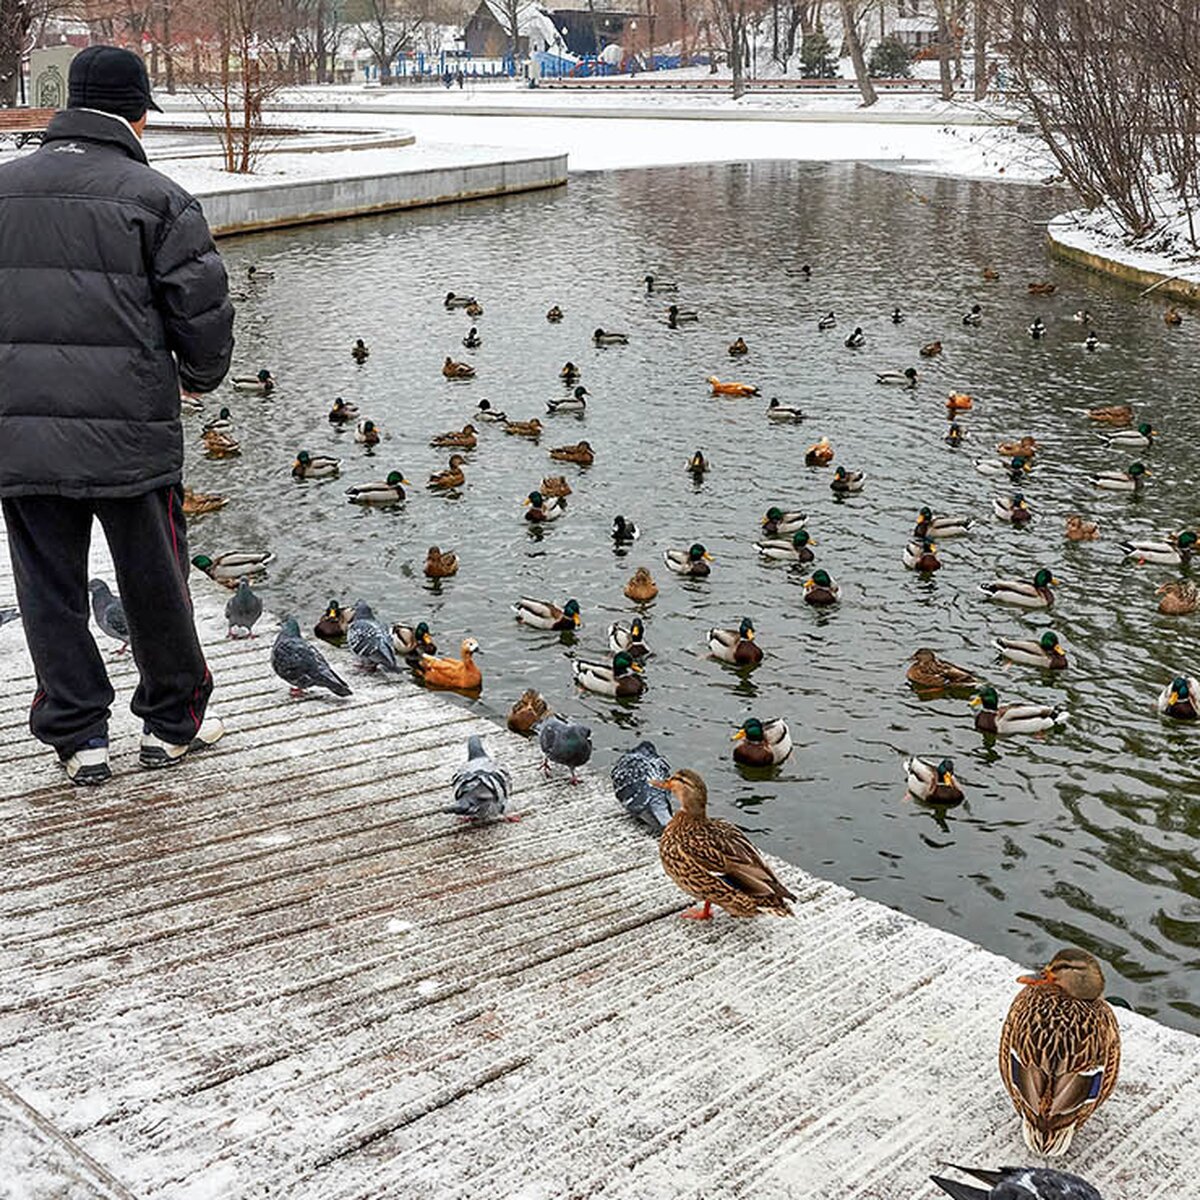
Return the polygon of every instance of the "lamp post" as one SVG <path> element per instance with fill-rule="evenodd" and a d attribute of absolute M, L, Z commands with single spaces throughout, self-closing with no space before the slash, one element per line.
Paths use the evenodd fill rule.
<path fill-rule="evenodd" d="M 636 41 L 637 23 L 636 19 L 630 21 L 629 26 L 631 37 L 631 59 L 634 69 L 631 74 L 636 73 Z"/>

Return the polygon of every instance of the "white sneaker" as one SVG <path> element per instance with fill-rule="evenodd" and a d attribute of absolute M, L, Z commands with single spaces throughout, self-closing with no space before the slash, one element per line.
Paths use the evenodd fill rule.
<path fill-rule="evenodd" d="M 72 783 L 81 786 L 93 786 L 101 784 L 109 780 L 112 774 L 109 764 L 109 751 L 107 738 L 97 736 L 78 747 L 69 755 L 59 757 L 66 770 L 68 778 Z"/>
<path fill-rule="evenodd" d="M 143 732 L 140 748 L 140 762 L 143 767 L 153 769 L 173 766 L 189 754 L 207 749 L 216 743 L 225 733 L 223 722 L 216 715 L 206 715 L 195 737 L 190 743 L 180 744 L 168 742 L 148 731 Z"/>

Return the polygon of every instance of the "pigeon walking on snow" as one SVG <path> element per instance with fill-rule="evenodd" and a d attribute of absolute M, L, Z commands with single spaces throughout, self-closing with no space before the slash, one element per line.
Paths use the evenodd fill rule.
<path fill-rule="evenodd" d="M 569 782 L 576 785 L 579 781 L 576 772 L 577 768 L 587 763 L 592 754 L 591 731 L 589 727 L 557 714 L 551 714 L 538 727 L 540 747 L 544 756 L 542 765 L 544 773 L 549 776 L 552 762 L 567 766 L 571 772 Z"/>
<path fill-rule="evenodd" d="M 228 637 L 232 639 L 242 639 L 254 637 L 253 627 L 262 615 L 263 607 L 261 599 L 252 591 L 248 578 L 243 576 L 239 581 L 236 591 L 226 604 L 225 614 L 228 625 Z"/>
<path fill-rule="evenodd" d="M 381 668 L 395 673 L 399 669 L 390 631 L 376 617 L 367 602 L 359 600 L 353 606 L 354 617 L 347 630 L 347 644 L 358 660 L 370 670 Z"/>
<path fill-rule="evenodd" d="M 472 734 L 468 740 L 468 761 L 457 770 L 453 778 L 455 805 L 449 810 L 468 820 L 479 822 L 505 817 L 511 781 L 510 773 L 498 764 L 487 754 L 480 736 Z"/>
<path fill-rule="evenodd" d="M 129 639 L 128 624 L 120 598 L 113 595 L 106 583 L 99 579 L 92 579 L 87 586 L 91 597 L 93 615 L 97 625 L 106 635 L 122 643 L 115 654 L 123 654 L 128 647 Z"/>
<path fill-rule="evenodd" d="M 988 1190 L 934 1176 L 931 1180 L 955 1200 L 1102 1200 L 1100 1193 L 1090 1184 L 1078 1176 L 1049 1168 L 1003 1168 L 999 1170 L 984 1170 L 955 1166 L 954 1169 L 970 1175 L 988 1185 Z"/>
<path fill-rule="evenodd" d="M 20 619 L 20 613 L 18 609 L 14 607 L 8 607 L 4 608 L 0 608 L 0 626 L 10 622 Z"/>
<path fill-rule="evenodd" d="M 671 769 L 668 763 L 657 751 L 652 741 L 642 741 L 637 746 L 621 755 L 613 767 L 611 774 L 616 798 L 631 815 L 658 833 L 665 829 L 672 816 L 670 793 L 650 785 L 651 779 L 664 782 L 671 777 Z"/>
<path fill-rule="evenodd" d="M 273 669 L 278 676 L 290 685 L 292 696 L 303 696 L 308 688 L 325 687 L 337 696 L 349 696 L 352 690 L 332 669 L 322 654 L 301 637 L 298 621 L 294 618 L 287 618 L 282 624 L 272 649 L 271 661 Z"/>

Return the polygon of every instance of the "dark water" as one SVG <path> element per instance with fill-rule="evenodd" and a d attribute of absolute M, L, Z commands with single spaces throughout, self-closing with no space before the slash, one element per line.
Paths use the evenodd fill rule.
<path fill-rule="evenodd" d="M 268 544 L 279 556 L 263 595 L 272 607 L 314 620 L 328 596 L 368 598 L 386 620 L 429 620 L 444 651 L 471 632 L 486 649 L 482 709 L 499 714 L 529 684 L 593 725 L 597 768 L 643 735 L 708 778 L 716 812 L 735 816 L 764 846 L 822 875 L 1031 964 L 1065 941 L 1091 947 L 1108 966 L 1109 991 L 1174 1024 L 1200 1031 L 1200 806 L 1195 729 L 1162 722 L 1153 699 L 1175 670 L 1196 670 L 1195 617 L 1159 617 L 1153 587 L 1175 572 L 1123 563 L 1116 539 L 1195 524 L 1197 320 L 1167 330 L 1160 301 L 1048 261 L 1039 224 L 1064 201 L 1040 190 L 906 179 L 861 168 L 762 163 L 576 176 L 565 191 L 237 240 L 224 246 L 235 279 L 252 260 L 276 271 L 240 305 L 237 369 L 272 368 L 281 386 L 268 401 L 226 393 L 245 452 L 234 462 L 191 461 L 192 485 L 227 491 L 236 502 L 193 527 L 196 551 Z M 648 614 L 649 693 L 632 705 L 572 694 L 568 640 L 518 627 L 507 606 L 522 593 L 584 605 L 578 650 L 603 651 L 609 622 L 633 615 L 621 589 L 636 565 L 649 564 L 662 590 Z M 1065 732 L 989 742 L 975 732 L 964 700 L 918 698 L 903 680 L 907 657 L 924 644 L 990 678 L 1005 698 L 1067 703 L 1075 717 Z M 1043 564 L 1064 579 L 1052 619 L 1072 662 L 1057 679 L 995 661 L 991 637 L 1037 633 L 1049 618 L 987 604 L 975 585 L 998 574 L 1028 578 Z M 1143 499 L 1092 492 L 1087 472 L 1126 464 L 1072 408 L 1134 400 L 1163 432 Z M 844 589 L 840 607 L 819 613 L 801 603 L 804 572 L 756 560 L 758 517 L 773 502 L 808 510 L 819 559 Z M 463 425 L 484 395 L 516 418 L 540 417 L 548 430 L 539 447 L 483 426 L 462 496 L 431 496 L 422 483 L 448 456 L 427 446 L 429 435 Z M 1040 508 L 1030 529 L 1016 530 L 990 517 L 994 483 L 973 471 L 971 457 L 1028 431 L 1045 444 L 1024 490 Z M 980 519 L 972 536 L 942 543 L 944 570 L 928 581 L 903 569 L 900 551 L 924 502 Z M 797 750 L 774 776 L 747 780 L 732 765 L 730 735 L 751 714 L 790 721 Z M 943 818 L 904 799 L 900 759 L 906 752 L 953 756 L 969 799 Z M 475 382 L 446 383 L 439 371 L 470 323 L 440 304 L 447 289 L 474 291 L 485 306 Z M 768 658 L 750 675 L 705 658 L 705 631 L 751 615 Z M 709 400 L 704 378 L 710 374 L 748 379 L 811 415 L 798 429 L 768 424 L 763 401 Z M 567 517 L 538 537 L 522 521 L 522 498 L 546 473 L 565 472 L 575 490 Z M 367 512 L 344 503 L 343 488 L 395 468 L 416 484 L 403 509 Z M 830 471 L 804 467 L 803 448 L 826 433 L 844 464 L 869 472 L 863 494 L 840 503 L 829 492 Z M 672 332 L 637 281 L 650 269 L 682 282 L 681 302 L 701 310 L 699 326 Z M 385 427 L 387 442 L 372 456 L 330 427 L 325 414 L 340 393 Z M 564 359 L 577 361 L 593 397 L 585 420 L 545 413 Z M 661 550 L 696 540 L 716 556 L 710 581 L 682 581 L 664 571 Z M 941 441 L 948 390 L 973 393 L 969 449 L 953 453 Z M 295 484 L 288 472 L 297 449 L 343 456 L 341 481 Z M 435 588 L 421 574 L 431 542 L 460 552 L 460 575 Z M 546 449 L 586 437 L 597 450 L 595 467 L 551 466 Z M 617 511 L 636 519 L 644 534 L 629 554 L 614 554 L 607 530 Z M 1062 517 L 1077 510 L 1101 521 L 1103 541 L 1067 544 Z M 914 365 L 923 372 L 916 394 L 875 386 L 874 370 Z M 1088 355 L 1071 312 L 1089 308 L 1107 347 Z M 587 336 L 596 325 L 629 331 L 630 346 L 596 351 Z M 683 467 L 693 448 L 708 452 L 714 469 L 697 488 Z M 1029 298 L 1025 284 L 1046 277 L 1060 284 L 1054 298 Z M 964 330 L 959 316 L 975 300 L 985 307 L 984 327 Z M 841 340 L 855 323 L 867 330 L 866 349 L 847 351 Z M 741 333 L 752 356 L 733 366 L 724 348 Z M 936 337 L 946 344 L 940 360 L 918 360 L 916 347 Z M 1023 331 L 1036 313 L 1051 332 L 1037 345 Z M 348 355 L 358 335 L 372 348 L 361 370 Z M 818 335 L 815 318 L 832 307 L 839 329 Z M 542 315 L 555 302 L 568 314 L 555 328 Z M 897 328 L 887 316 L 898 303 L 910 318 Z M 1001 271 L 1000 283 L 981 282 L 985 264 Z"/>

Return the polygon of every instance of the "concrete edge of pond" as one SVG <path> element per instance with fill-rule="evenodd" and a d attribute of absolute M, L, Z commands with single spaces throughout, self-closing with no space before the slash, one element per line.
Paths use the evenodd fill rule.
<path fill-rule="evenodd" d="M 1072 233 L 1079 232 L 1073 213 L 1065 213 L 1054 219 L 1047 228 L 1047 239 L 1049 250 L 1054 257 L 1077 266 L 1115 278 L 1146 293 L 1152 292 L 1191 304 L 1200 304 L 1200 280 L 1172 275 L 1148 268 L 1087 246 L 1076 244 L 1071 240 Z"/>
<path fill-rule="evenodd" d="M 935 1200 L 927 1176 L 947 1161 L 989 1166 L 1030 1161 L 995 1066 L 999 1029 L 1021 966 L 777 859 L 779 875 L 798 894 L 793 919 L 679 921 L 683 898 L 661 871 L 654 841 L 620 812 L 604 776 L 588 768 L 579 787 L 541 780 L 537 748 L 463 706 L 396 680 L 352 674 L 353 696 L 292 701 L 268 665 L 272 620 L 256 641 L 224 641 L 224 590 L 194 574 L 195 609 L 230 736 L 168 774 L 135 768 L 137 726 L 126 709 L 135 665 L 104 650 L 119 697 L 112 720 L 115 779 L 103 789 L 72 791 L 49 754 L 21 732 L 34 677 L 16 623 L 0 631 L 0 720 L 14 733 L 0 753 L 0 830 L 7 864 L 0 883 L 0 1194 L 27 1200 L 162 1195 L 341 1200 L 368 1195 L 688 1200 L 755 1195 L 763 1200 Z M 1200 1039 L 1122 1009 L 1124 1059 L 1119 1087 L 1060 1164 L 1093 1180 L 1107 1200 L 1192 1195 L 1200 1120 Z M 473 731 L 512 772 L 519 822 L 468 830 L 444 812 L 450 778 Z M 6 544 L 0 537 L 0 600 L 13 594 Z M 112 575 L 98 536 L 93 569 Z"/>

